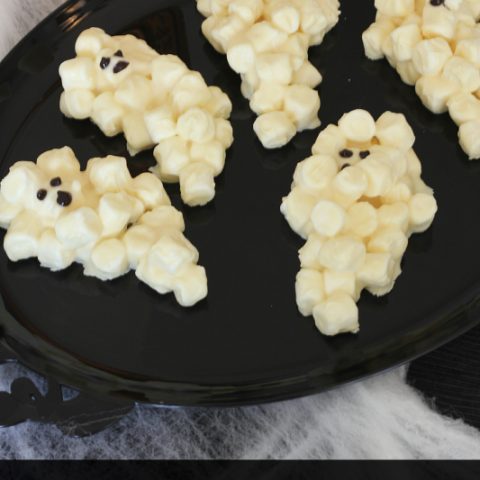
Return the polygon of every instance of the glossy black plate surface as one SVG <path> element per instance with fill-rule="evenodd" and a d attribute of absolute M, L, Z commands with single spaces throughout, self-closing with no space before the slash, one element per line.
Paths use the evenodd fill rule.
<path fill-rule="evenodd" d="M 374 18 L 373 1 L 343 0 L 341 21 L 322 46 L 311 50 L 311 59 L 323 73 L 321 118 L 324 125 L 336 122 L 344 112 L 361 107 L 377 115 L 388 109 L 405 113 L 417 134 L 416 150 L 424 165 L 424 178 L 436 191 L 440 211 L 431 231 L 412 237 L 403 265 L 404 271 L 391 295 L 377 300 L 365 293 L 360 301 L 361 333 L 328 339 L 318 333 L 311 318 L 302 318 L 295 305 L 294 280 L 298 267 L 297 250 L 302 243 L 290 230 L 279 212 L 280 199 L 288 192 L 296 163 L 307 156 L 318 131 L 303 133 L 287 148 L 266 152 L 252 133 L 253 115 L 239 92 L 239 79 L 227 66 L 226 59 L 215 53 L 200 34 L 201 17 L 193 0 L 81 0 L 68 2 L 27 37 L 0 66 L 0 176 L 4 176 L 15 160 L 34 160 L 44 150 L 69 144 L 84 163 L 91 157 L 109 154 L 126 155 L 124 138 L 106 139 L 91 123 L 65 120 L 58 110 L 60 87 L 57 71 L 59 63 L 72 56 L 75 39 L 84 28 L 98 25 L 113 34 L 134 31 L 162 53 L 175 53 L 230 95 L 234 104 L 233 123 L 236 137 L 214 204 L 200 210 L 182 208 L 176 186 L 168 187 L 175 205 L 185 212 L 188 236 L 201 251 L 201 263 L 208 269 L 210 294 L 207 301 L 188 311 L 178 307 L 171 296 L 159 296 L 140 283 L 132 273 L 109 284 L 83 277 L 79 265 L 59 274 L 40 269 L 36 261 L 14 264 L 0 251 L 0 290 L 6 306 L 0 317 L 5 331 L 3 340 L 31 367 L 81 389 L 124 396 L 142 401 L 184 405 L 223 405 L 262 402 L 305 395 L 374 373 L 422 354 L 448 341 L 477 323 L 480 268 L 480 163 L 468 162 L 456 141 L 456 128 L 447 116 L 434 116 L 424 109 L 411 88 L 402 83 L 387 63 L 364 60 L 361 33 Z M 130 161 L 132 173 L 144 172 L 153 162 L 149 151 Z"/>

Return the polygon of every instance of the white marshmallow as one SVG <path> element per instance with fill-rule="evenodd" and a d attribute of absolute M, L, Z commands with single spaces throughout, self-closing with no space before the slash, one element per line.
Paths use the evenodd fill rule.
<path fill-rule="evenodd" d="M 359 282 L 367 287 L 367 289 L 383 287 L 389 285 L 392 280 L 393 274 L 394 261 L 390 253 L 367 253 L 364 263 L 357 273 L 357 277 Z"/>
<path fill-rule="evenodd" d="M 307 86 L 313 89 L 320 85 L 322 81 L 322 76 L 315 66 L 314 66 L 308 61 L 304 61 L 298 69 L 294 71 L 292 81 L 294 84 L 298 84 Z"/>
<path fill-rule="evenodd" d="M 133 156 L 139 152 L 153 147 L 154 143 L 146 126 L 143 113 L 139 112 L 132 112 L 125 115 L 122 122 L 124 134 L 127 141 L 127 146 L 130 154 Z"/>
<path fill-rule="evenodd" d="M 460 144 L 464 151 L 466 152 L 470 159 L 476 159 L 480 158 L 480 138 L 479 134 L 480 128 L 480 120 L 473 120 L 462 124 L 459 129 L 459 138 Z"/>
<path fill-rule="evenodd" d="M 406 24 L 395 29 L 391 34 L 393 48 L 393 52 L 398 62 L 401 62 L 411 60 L 415 46 L 422 40 L 422 34 L 418 24 Z"/>
<path fill-rule="evenodd" d="M 180 275 L 175 278 L 173 285 L 173 289 L 176 299 L 181 306 L 186 307 L 192 307 L 206 297 L 208 292 L 207 279 L 206 273 L 204 268 L 197 265 L 189 265 L 182 271 Z"/>
<path fill-rule="evenodd" d="M 458 84 L 442 76 L 424 76 L 419 79 L 416 85 L 416 92 L 425 106 L 434 113 L 443 113 L 447 111 L 447 103 L 452 96 L 458 92 Z"/>
<path fill-rule="evenodd" d="M 386 160 L 386 155 L 379 153 L 373 153 L 368 157 L 357 165 L 365 172 L 367 179 L 367 187 L 365 192 L 367 196 L 372 197 L 380 196 L 388 192 L 393 185 L 393 172 Z"/>
<path fill-rule="evenodd" d="M 299 188 L 293 188 L 289 195 L 282 200 L 281 211 L 292 229 L 305 239 L 312 230 L 312 225 L 310 219 L 313 210 L 317 202 L 315 197 Z"/>
<path fill-rule="evenodd" d="M 422 32 L 425 37 L 442 37 L 448 40 L 452 39 L 455 34 L 456 18 L 454 12 L 453 12 L 446 8 L 431 5 L 426 3 L 423 11 Z"/>
<path fill-rule="evenodd" d="M 319 257 L 321 249 L 325 241 L 325 239 L 316 233 L 311 233 L 308 237 L 306 242 L 303 247 L 299 251 L 299 257 L 302 268 L 319 270 L 323 269 L 319 261 Z"/>
<path fill-rule="evenodd" d="M 286 33 L 276 28 L 268 22 L 263 21 L 253 25 L 247 32 L 248 38 L 253 45 L 256 51 L 260 53 L 271 51 L 274 51 L 282 45 L 286 41 L 288 37 Z"/>
<path fill-rule="evenodd" d="M 381 226 L 392 227 L 398 228 L 403 231 L 406 231 L 408 227 L 410 219 L 410 216 L 408 204 L 401 202 L 395 203 L 382 205 L 378 210 L 378 221 Z"/>
<path fill-rule="evenodd" d="M 139 219 L 138 224 L 161 230 L 175 230 L 182 233 L 185 229 L 184 219 L 182 214 L 172 206 L 160 206 L 151 211 L 147 212 Z"/>
<path fill-rule="evenodd" d="M 369 253 L 390 253 L 394 259 L 399 259 L 404 254 L 408 244 L 408 240 L 405 234 L 397 227 L 382 227 L 377 230 L 368 243 L 367 248 Z"/>
<path fill-rule="evenodd" d="M 182 200 L 189 206 L 203 206 L 212 200 L 215 195 L 215 186 L 214 175 L 215 171 L 213 167 L 206 163 L 198 162 L 190 164 L 182 169 L 180 173 L 180 184 Z"/>
<path fill-rule="evenodd" d="M 420 77 L 420 73 L 416 69 L 412 61 L 410 59 L 409 61 L 397 62 L 396 67 L 397 71 L 403 82 L 409 85 L 414 86 Z"/>
<path fill-rule="evenodd" d="M 336 203 L 326 200 L 320 200 L 315 206 L 312 212 L 311 217 L 312 225 L 317 233 L 329 237 L 335 237 L 343 228 L 346 221 L 346 214 L 343 208 L 342 208 Z"/>
<path fill-rule="evenodd" d="M 350 233 L 361 238 L 366 238 L 372 235 L 377 230 L 378 224 L 378 217 L 376 209 L 368 202 L 359 202 L 354 204 L 347 210 L 346 230 Z"/>
<path fill-rule="evenodd" d="M 366 250 L 364 243 L 360 240 L 352 236 L 339 236 L 329 239 L 325 242 L 320 252 L 319 259 L 320 263 L 326 268 L 334 271 L 343 272 L 356 272 L 363 264 L 365 260 Z"/>
<path fill-rule="evenodd" d="M 59 149 L 55 149 L 42 153 L 37 159 L 37 165 L 39 168 L 53 177 L 58 175 L 63 176 L 77 176 L 80 172 L 80 164 L 71 148 L 67 147 Z"/>
<path fill-rule="evenodd" d="M 474 92 L 480 88 L 480 73 L 477 67 L 461 57 L 453 56 L 446 63 L 443 70 L 442 76 L 458 84 L 461 89 L 467 92 Z"/>
<path fill-rule="evenodd" d="M 357 294 L 356 293 L 356 277 L 355 273 L 351 272 L 342 272 L 327 270 L 325 270 L 323 274 L 325 296 L 329 297 L 336 293 L 342 292 L 348 294 L 350 297 L 355 298 Z"/>
<path fill-rule="evenodd" d="M 324 298 L 323 274 L 315 270 L 302 268 L 298 273 L 296 279 L 296 299 L 299 310 L 303 316 L 308 316 L 312 315 L 314 308 L 321 303 Z"/>
<path fill-rule="evenodd" d="M 355 166 L 344 168 L 344 169 L 338 173 L 333 181 L 333 188 L 337 199 L 343 203 L 351 204 L 359 199 L 366 191 L 368 187 L 368 178 L 363 170 Z"/>
<path fill-rule="evenodd" d="M 91 264 L 87 264 L 84 272 L 86 276 L 94 276 L 105 281 L 120 277 L 128 272 L 129 266 L 127 253 L 124 245 L 119 239 L 107 239 L 98 243 L 92 251 L 91 258 Z"/>
<path fill-rule="evenodd" d="M 153 110 L 147 112 L 144 116 L 145 125 L 151 139 L 157 144 L 166 139 L 173 137 L 176 133 L 176 122 L 172 110 L 166 106 L 161 106 Z"/>
<path fill-rule="evenodd" d="M 410 216 L 410 220 L 412 227 L 412 232 L 422 232 L 428 229 L 432 223 L 435 215 L 438 209 L 435 198 L 431 195 L 423 193 L 416 193 L 411 199 L 409 203 Z"/>
<path fill-rule="evenodd" d="M 465 92 L 460 92 L 450 97 L 447 103 L 448 110 L 451 117 L 458 126 L 470 121 L 474 121 L 480 118 L 480 100 L 472 94 Z"/>
<path fill-rule="evenodd" d="M 413 146 L 415 139 L 414 132 L 406 120 L 404 115 L 391 112 L 385 112 L 376 120 L 376 131 L 375 135 L 382 145 L 394 147 L 406 152 Z"/>
<path fill-rule="evenodd" d="M 278 83 L 284 85 L 288 85 L 291 83 L 293 75 L 293 70 L 289 55 L 284 53 L 262 53 L 257 56 L 255 65 L 258 76 L 261 82 L 272 83 Z"/>
<path fill-rule="evenodd" d="M 413 53 L 412 58 L 413 63 L 417 71 L 422 75 L 434 76 L 439 74 L 447 61 L 453 54 L 449 44 L 444 38 L 434 38 L 421 41 L 416 46 Z"/>
<path fill-rule="evenodd" d="M 213 116 L 206 110 L 199 108 L 191 108 L 184 113 L 178 118 L 177 125 L 177 134 L 187 141 L 191 141 L 199 143 L 207 143 L 211 141 L 215 138 L 216 130 L 215 122 Z"/>
<path fill-rule="evenodd" d="M 68 268 L 75 260 L 75 251 L 66 249 L 59 241 L 56 236 L 55 231 L 51 229 L 43 231 L 38 243 L 38 259 L 42 267 L 47 268 L 53 271 L 59 271 Z"/>
<path fill-rule="evenodd" d="M 90 180 L 99 194 L 110 192 L 115 192 L 127 190 L 132 180 L 125 158 L 113 156 L 108 156 L 103 158 L 95 158 L 90 160 L 88 164 L 87 171 Z"/>
<path fill-rule="evenodd" d="M 123 240 L 127 253 L 128 261 L 131 268 L 136 269 L 139 264 L 141 259 L 146 256 L 151 247 L 155 242 L 155 233 L 153 228 L 147 225 L 136 225 L 128 229 L 123 238 Z"/>
<path fill-rule="evenodd" d="M 95 58 L 102 49 L 109 46 L 110 40 L 108 36 L 104 31 L 98 28 L 91 28 L 82 32 L 79 36 L 75 44 L 75 48 L 77 55 L 82 56 L 89 56 Z"/>
<path fill-rule="evenodd" d="M 372 117 L 366 110 L 355 110 L 343 115 L 338 124 L 338 126 L 347 139 L 354 142 L 369 142 L 374 137 L 376 128 L 374 119 Z"/>
<path fill-rule="evenodd" d="M 283 0 L 275 1 L 266 4 L 266 8 L 264 13 L 274 26 L 288 34 L 293 34 L 299 30 L 301 18 L 300 12 L 292 2 Z"/>
<path fill-rule="evenodd" d="M 464 58 L 476 67 L 480 67 L 480 43 L 478 38 L 468 38 L 459 41 L 456 43 L 455 54 L 456 55 Z"/>
<path fill-rule="evenodd" d="M 115 100 L 122 106 L 135 110 L 144 111 L 148 109 L 154 98 L 151 81 L 141 75 L 130 75 L 118 86 L 114 94 Z"/>
<path fill-rule="evenodd" d="M 161 55 L 152 62 L 152 84 L 154 92 L 158 95 L 163 96 L 170 92 L 181 78 L 188 72 L 188 69 L 184 63 L 177 57 L 173 55 Z"/>
<path fill-rule="evenodd" d="M 324 155 L 315 155 L 308 158 L 297 165 L 294 176 L 294 181 L 305 190 L 314 194 L 320 192 L 326 188 L 335 176 L 338 170 L 336 162 L 332 157 Z"/>
<path fill-rule="evenodd" d="M 9 259 L 14 262 L 38 256 L 39 242 L 42 230 L 42 227 L 39 218 L 33 213 L 27 211 L 23 211 L 12 221 L 6 234 L 4 240 L 4 249 Z"/>
<path fill-rule="evenodd" d="M 370 25 L 368 29 L 363 32 L 362 39 L 367 58 L 374 60 L 378 60 L 384 57 L 384 45 L 386 40 L 394 29 L 395 25 L 390 19 L 383 21 L 378 21 Z"/>
<path fill-rule="evenodd" d="M 254 124 L 254 130 L 259 139 L 264 147 L 268 149 L 272 149 L 279 148 L 285 145 L 295 136 L 296 132 L 295 124 L 293 122 L 285 112 L 269 112 L 259 116 Z"/>
<path fill-rule="evenodd" d="M 287 87 L 284 85 L 273 83 L 262 83 L 258 89 L 254 93 L 250 101 L 250 108 L 258 115 L 270 112 L 279 111 L 283 110 Z"/>
<path fill-rule="evenodd" d="M 320 132 L 314 145 L 313 144 L 312 152 L 317 155 L 318 154 L 325 154 L 337 156 L 338 152 L 342 150 L 346 147 L 347 143 L 347 139 L 345 135 L 339 127 L 335 125 L 331 124 L 324 129 Z"/>
<path fill-rule="evenodd" d="M 229 124 L 231 123 L 226 121 L 230 117 L 232 110 L 232 104 L 229 97 L 218 87 L 214 86 L 210 86 L 209 89 L 210 95 L 210 99 L 208 103 L 204 107 L 215 117 L 221 117 L 217 120 L 223 120 Z"/>
<path fill-rule="evenodd" d="M 191 108 L 202 107 L 207 104 L 208 104 L 211 98 L 211 94 L 209 89 L 201 75 L 197 72 L 190 72 L 183 75 L 171 90 L 171 99 L 172 105 L 175 111 L 180 114 Z"/>
<path fill-rule="evenodd" d="M 194 247 L 180 234 L 169 233 L 161 236 L 153 246 L 148 254 L 149 262 L 152 266 L 160 268 L 170 274 L 174 274 L 180 271 L 187 265 L 198 261 L 198 253 Z"/>
<path fill-rule="evenodd" d="M 75 250 L 86 246 L 92 244 L 98 240 L 103 230 L 103 225 L 98 215 L 92 208 L 82 207 L 66 214 L 59 219 L 55 226 L 55 231 L 58 239 L 63 244 L 65 248 Z"/>
<path fill-rule="evenodd" d="M 218 141 L 215 140 L 207 143 L 198 143 L 192 142 L 190 150 L 190 157 L 192 162 L 198 162 L 208 164 L 213 170 L 213 174 L 216 176 L 220 174 L 223 170 L 225 165 L 226 154 L 224 146 Z"/>
<path fill-rule="evenodd" d="M 92 91 L 87 89 L 75 89 L 62 93 L 61 97 L 60 106 L 62 113 L 67 117 L 81 120 L 89 118 L 92 114 L 95 97 Z"/>
<path fill-rule="evenodd" d="M 10 224 L 16 216 L 20 213 L 22 209 L 21 205 L 11 203 L 7 202 L 3 195 L 0 192 L 0 228 L 7 229 Z"/>
<path fill-rule="evenodd" d="M 315 324 L 322 334 L 329 336 L 333 336 L 342 333 L 350 332 L 355 333 L 359 331 L 358 316 L 358 310 L 356 305 L 352 298 L 347 294 L 343 293 L 336 293 L 314 308 L 313 315 L 315 320 Z"/>
<path fill-rule="evenodd" d="M 121 132 L 122 132 L 123 124 L 124 109 L 116 102 L 112 92 L 106 92 L 97 96 L 93 104 L 92 111 L 92 120 L 102 131 L 106 136 L 111 137 L 115 136 Z"/>
<path fill-rule="evenodd" d="M 125 229 L 132 218 L 134 210 L 134 206 L 131 197 L 124 192 L 119 192 L 115 193 L 108 193 L 102 196 L 99 201 L 98 212 L 103 225 L 103 230 L 102 235 L 105 237 L 117 236 Z"/>
<path fill-rule="evenodd" d="M 409 15 L 415 11 L 415 0 L 375 0 L 375 8 L 382 14 L 391 17 L 403 17 Z"/>
<path fill-rule="evenodd" d="M 95 89 L 95 65 L 92 59 L 84 57 L 79 57 L 74 59 L 68 60 L 61 64 L 59 71 L 62 81 L 63 88 L 66 90 L 82 89 L 91 90 Z"/>
<path fill-rule="evenodd" d="M 286 93 L 284 101 L 284 109 L 287 114 L 292 119 L 296 126 L 298 131 L 302 131 L 306 129 L 310 129 L 318 127 L 320 123 L 318 119 L 318 112 L 320 108 L 320 98 L 317 92 L 309 87 L 302 85 L 293 85 L 288 87 Z"/>
<path fill-rule="evenodd" d="M 216 138 L 224 147 L 226 149 L 230 148 L 233 143 L 234 139 L 233 134 L 233 130 L 232 126 L 230 122 L 222 118 L 217 118 L 215 122 L 216 128 Z"/>
<path fill-rule="evenodd" d="M 154 150 L 154 155 L 158 163 L 158 173 L 163 181 L 178 181 L 180 173 L 184 167 L 188 165 L 190 161 L 189 151 L 187 141 L 177 135 L 160 142 Z"/>
<path fill-rule="evenodd" d="M 236 73 L 245 74 L 252 69 L 255 68 L 256 56 L 255 48 L 248 38 L 245 36 L 240 35 L 232 40 L 229 45 L 227 52 L 227 59 L 230 66 Z"/>

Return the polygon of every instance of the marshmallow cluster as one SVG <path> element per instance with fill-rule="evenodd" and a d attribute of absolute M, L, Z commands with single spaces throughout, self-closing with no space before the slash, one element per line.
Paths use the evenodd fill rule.
<path fill-rule="evenodd" d="M 480 26 L 476 25 L 480 17 L 480 0 L 375 0 L 377 11 L 376 21 L 363 33 L 363 41 L 367 57 L 374 60 L 386 57 L 389 62 L 397 71 L 404 82 L 415 87 L 416 92 L 426 107 L 434 113 L 442 113 L 448 111 L 451 117 L 459 127 L 459 140 L 461 146 L 470 159 L 480 159 L 480 56 Z"/>
<path fill-rule="evenodd" d="M 179 182 L 183 201 L 190 206 L 201 206 L 211 201 L 215 195 L 215 178 L 224 170 L 226 151 L 233 143 L 233 132 L 229 119 L 232 107 L 229 97 L 216 86 L 207 86 L 201 74 L 191 70 L 175 55 L 159 55 L 143 41 L 131 35 L 109 37 L 102 29 L 92 28 L 81 33 L 76 43 L 76 58 L 65 61 L 59 68 L 64 90 L 61 96 L 60 107 L 65 116 L 81 120 L 90 118 L 106 136 L 114 136 L 123 132 L 126 138 L 129 152 L 133 156 L 139 152 L 154 147 L 154 155 L 159 165 L 152 170 L 165 182 Z"/>
<path fill-rule="evenodd" d="M 182 214 L 173 207 L 161 181 L 152 173 L 144 173 L 132 179 L 125 158 L 111 156 L 91 159 L 85 171 L 81 171 L 80 165 L 72 150 L 66 147 L 62 149 L 48 151 L 40 156 L 36 162 L 22 161 L 15 163 L 0 184 L 0 226 L 7 230 L 3 245 L 9 259 L 14 262 L 36 257 L 43 267 L 56 271 L 65 269 L 76 262 L 83 265 L 85 275 L 96 277 L 104 281 L 115 279 L 134 269 L 139 279 L 161 294 L 173 292 L 181 306 L 192 306 L 207 296 L 207 280 L 204 268 L 197 265 L 199 257 L 198 251 L 183 235 L 185 227 Z"/>
<path fill-rule="evenodd" d="M 308 47 L 322 43 L 325 34 L 339 21 L 339 0 L 197 0 L 197 7 L 206 18 L 202 26 L 204 35 L 218 52 L 226 54 L 230 67 L 242 77 L 242 93 L 250 102 L 250 107 L 258 116 L 254 126 L 254 130 L 264 147 L 271 149 L 284 146 L 300 131 L 317 128 L 320 124 L 318 114 L 320 107 L 320 97 L 315 89 L 322 81 L 321 73 L 308 61 Z"/>
<path fill-rule="evenodd" d="M 369 113 L 363 110 L 355 110 L 343 116 L 338 125 L 330 125 L 320 133 L 312 151 L 313 155 L 300 163 L 296 168 L 291 192 L 283 200 L 281 210 L 292 229 L 307 241 L 299 253 L 301 268 L 296 280 L 296 293 L 299 310 L 305 316 L 313 315 L 318 328 L 324 335 L 334 335 L 344 332 L 357 332 L 359 328 L 357 302 L 363 289 L 379 296 L 390 292 L 401 271 L 401 262 L 411 234 L 424 231 L 430 227 L 438 208 L 432 191 L 421 179 L 422 166 L 412 148 L 416 137 L 403 115 L 386 111 L 376 122 Z"/>

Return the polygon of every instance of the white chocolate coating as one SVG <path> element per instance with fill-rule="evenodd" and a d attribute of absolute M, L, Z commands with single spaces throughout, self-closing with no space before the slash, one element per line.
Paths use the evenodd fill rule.
<path fill-rule="evenodd" d="M 345 332 L 357 332 L 359 328 L 357 303 L 364 288 L 374 295 L 384 295 L 392 289 L 401 271 L 400 264 L 411 234 L 428 230 L 437 211 L 437 206 L 432 190 L 421 180 L 422 166 L 412 148 L 415 140 L 414 133 L 403 115 L 386 111 L 375 121 L 367 111 L 357 110 L 344 115 L 338 125 L 329 125 L 320 133 L 312 151 L 314 155 L 299 163 L 295 171 L 291 192 L 283 199 L 281 210 L 292 229 L 307 241 L 299 252 L 301 267 L 296 280 L 296 293 L 298 308 L 304 316 L 313 315 L 317 327 L 324 335 L 334 335 Z M 473 135 L 474 125 L 470 132 L 465 130 L 465 135 Z M 398 4 L 385 3 L 389 8 Z M 474 143 L 480 150 L 480 142 Z"/>
<path fill-rule="evenodd" d="M 120 277 L 133 269 L 139 279 L 160 293 L 173 292 L 181 306 L 191 307 L 207 296 L 207 281 L 205 270 L 197 264 L 199 257 L 198 251 L 183 235 L 185 228 L 182 214 L 172 207 L 161 181 L 152 173 L 144 173 L 134 178 L 129 173 L 125 159 L 111 156 L 91 159 L 85 171 L 81 171 L 79 162 L 70 148 L 46 151 L 34 162 L 20 161 L 12 166 L 9 173 L 0 183 L 0 216 L 2 228 L 7 230 L 4 242 L 5 251 L 12 262 L 36 257 L 42 266 L 53 271 L 66 269 L 75 262 L 83 264 L 85 276 L 93 276 L 105 281 Z"/>
<path fill-rule="evenodd" d="M 180 182 L 183 202 L 191 206 L 200 206 L 212 200 L 215 195 L 215 177 L 222 173 L 225 165 L 226 151 L 233 142 L 232 128 L 229 121 L 232 106 L 228 96 L 215 86 L 208 87 L 200 73 L 192 71 L 175 55 L 160 55 L 148 46 L 145 42 L 130 35 L 111 37 L 98 28 L 91 28 L 83 32 L 78 38 L 76 44 L 77 58 L 65 61 L 59 68 L 64 90 L 60 102 L 61 111 L 68 117 L 80 120 L 89 118 L 109 137 L 123 133 L 127 141 L 128 150 L 132 156 L 143 150 L 155 147 L 154 155 L 158 164 L 152 171 L 165 181 Z M 191 171 L 191 165 L 210 165 L 213 169 L 203 168 L 204 189 L 209 191 L 208 195 L 198 193 L 200 179 L 193 185 L 184 169 Z M 243 8 L 237 10 L 245 15 L 248 7 L 246 2 Z"/>
<path fill-rule="evenodd" d="M 251 109 L 259 116 L 254 125 L 254 131 L 265 148 L 270 149 L 279 148 L 290 142 L 297 132 L 317 128 L 320 124 L 318 117 L 320 106 L 320 97 L 315 89 L 322 81 L 321 73 L 308 61 L 309 46 L 321 44 L 326 33 L 336 25 L 340 14 L 339 0 L 197 0 L 197 8 L 206 18 L 202 25 L 202 32 L 216 50 L 226 55 L 230 66 L 242 79 L 241 92 L 250 102 Z"/>
<path fill-rule="evenodd" d="M 480 41 L 478 22 L 480 18 L 480 0 L 376 0 L 377 16 L 375 22 L 362 34 L 366 56 L 374 61 L 385 57 L 397 71 L 404 82 L 415 87 L 416 93 L 427 108 L 437 114 L 448 112 L 459 128 L 459 143 L 470 159 L 480 159 L 480 144 L 478 138 L 478 127 L 480 123 Z"/>

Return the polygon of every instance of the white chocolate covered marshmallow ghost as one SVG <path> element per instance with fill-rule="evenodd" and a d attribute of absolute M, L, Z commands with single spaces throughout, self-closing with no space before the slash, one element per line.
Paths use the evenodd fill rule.
<path fill-rule="evenodd" d="M 416 137 L 403 115 L 385 111 L 376 121 L 365 110 L 356 110 L 344 115 L 337 125 L 330 125 L 321 132 L 312 150 L 312 156 L 299 163 L 295 171 L 291 192 L 283 199 L 281 210 L 292 229 L 307 241 L 299 253 L 301 268 L 296 280 L 296 293 L 298 308 L 304 316 L 313 315 L 317 327 L 324 334 L 330 336 L 345 332 L 357 332 L 359 328 L 357 303 L 363 289 L 380 296 L 390 292 L 401 271 L 401 262 L 411 234 L 426 231 L 430 226 L 438 208 L 432 191 L 421 179 L 422 167 L 412 148 Z"/>
<path fill-rule="evenodd" d="M 480 144 L 478 132 L 480 131 L 480 28 L 477 23 L 480 17 L 480 0 L 376 0 L 377 16 L 375 21 L 363 34 L 363 40 L 366 56 L 373 60 L 386 58 L 397 71 L 404 82 L 415 87 L 416 93 L 427 108 L 434 113 L 448 112 L 459 128 L 459 143 L 470 159 L 480 159 Z"/>
<path fill-rule="evenodd" d="M 125 158 L 111 156 L 91 159 L 85 171 L 81 170 L 79 162 L 70 148 L 47 151 L 35 161 L 22 161 L 15 163 L 0 184 L 0 226 L 7 230 L 4 241 L 4 248 L 9 259 L 15 262 L 36 257 L 42 266 L 53 271 L 64 270 L 74 263 L 83 264 L 84 274 L 105 281 L 115 279 L 134 269 L 138 278 L 161 294 L 173 292 L 179 304 L 189 308 L 207 296 L 207 280 L 204 268 L 197 265 L 199 257 L 198 251 L 183 235 L 185 227 L 182 214 L 173 207 L 161 181 L 151 173 L 144 173 L 132 179 Z"/>
<path fill-rule="evenodd" d="M 65 116 L 80 120 L 90 118 L 106 136 L 125 135 L 129 152 L 133 156 L 139 152 L 153 147 L 157 165 L 153 170 L 164 182 L 179 182 L 183 201 L 190 206 L 203 206 L 215 197 L 215 179 L 224 169 L 227 150 L 233 142 L 233 133 L 229 119 L 232 107 L 229 97 L 217 87 L 207 85 L 200 73 L 190 70 L 176 55 L 161 55 L 148 46 L 146 42 L 131 35 L 109 36 L 102 29 L 92 28 L 81 33 L 76 43 L 76 57 L 63 63 L 59 68 L 64 90 L 61 97 L 60 107 Z"/>
<path fill-rule="evenodd" d="M 326 33 L 337 24 L 340 12 L 339 0 L 197 0 L 197 8 L 206 18 L 202 26 L 203 34 L 217 51 L 226 55 L 230 67 L 241 76 L 242 83 L 241 87 L 242 93 L 250 102 L 250 107 L 259 116 L 254 124 L 254 131 L 265 148 L 272 149 L 284 146 L 300 131 L 317 128 L 320 124 L 318 117 L 320 106 L 319 94 L 315 89 L 322 81 L 321 73 L 308 61 L 308 47 L 321 44 Z"/>

